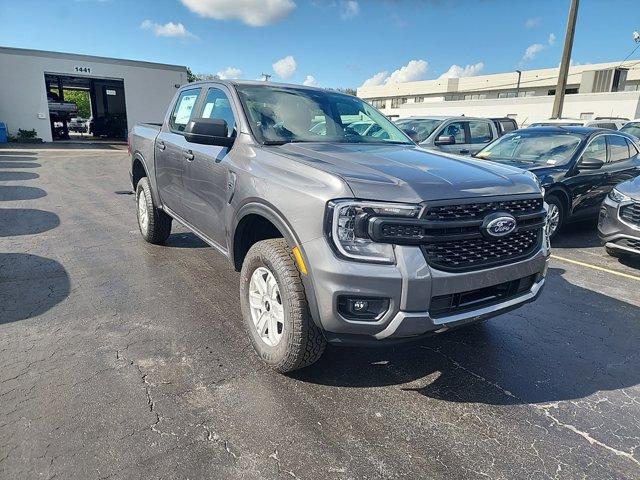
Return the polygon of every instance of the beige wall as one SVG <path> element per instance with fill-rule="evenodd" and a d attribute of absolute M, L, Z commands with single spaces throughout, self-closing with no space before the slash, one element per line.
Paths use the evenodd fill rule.
<path fill-rule="evenodd" d="M 45 141 L 52 141 L 44 79 L 44 73 L 62 74 L 86 77 L 121 79 L 124 83 L 128 125 L 129 129 L 137 122 L 162 122 L 168 104 L 176 91 L 176 85 L 181 85 L 187 82 L 185 68 L 151 64 L 140 62 L 115 61 L 115 63 L 107 63 L 95 57 L 60 55 L 67 58 L 48 57 L 45 51 L 41 57 L 28 50 L 21 54 L 19 50 L 7 49 L 0 49 L 0 122 L 6 123 L 10 134 L 15 134 L 20 129 L 35 129 L 40 137 Z M 76 72 L 75 67 L 87 67 L 91 69 L 90 74 Z"/>
<path fill-rule="evenodd" d="M 554 96 L 540 96 L 537 97 L 457 101 L 434 101 L 422 103 L 408 103 L 398 108 L 386 108 L 381 110 L 385 115 L 396 117 L 439 115 L 491 117 L 514 116 L 519 125 L 524 126 L 537 121 L 548 119 L 551 114 Z M 624 92 L 589 94 L 575 94 L 565 96 L 563 117 L 572 118 L 580 118 L 581 114 L 593 113 L 593 118 L 600 116 L 608 116 L 625 117 L 631 119 L 640 118 L 640 92 Z"/>

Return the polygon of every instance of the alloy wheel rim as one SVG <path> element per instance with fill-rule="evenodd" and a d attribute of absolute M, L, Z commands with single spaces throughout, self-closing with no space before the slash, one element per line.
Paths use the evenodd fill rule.
<path fill-rule="evenodd" d="M 259 267 L 252 274 L 249 285 L 249 304 L 253 325 L 262 341 L 269 346 L 273 347 L 279 344 L 282 337 L 284 328 L 284 311 L 278 283 L 270 270 L 265 267 Z"/>
<path fill-rule="evenodd" d="M 143 192 L 141 191 L 138 197 L 138 216 L 140 227 L 143 233 L 146 234 L 147 232 L 149 222 L 147 205 L 146 203 L 146 199 Z"/>
<path fill-rule="evenodd" d="M 560 213 L 558 207 L 554 204 L 549 205 L 548 220 L 548 233 L 550 237 L 557 230 L 559 223 L 560 217 Z"/>

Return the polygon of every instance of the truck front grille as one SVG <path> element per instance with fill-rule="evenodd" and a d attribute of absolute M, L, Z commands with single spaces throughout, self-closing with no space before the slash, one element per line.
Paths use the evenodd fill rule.
<path fill-rule="evenodd" d="M 541 247 L 546 214 L 543 199 L 539 196 L 528 195 L 518 198 L 506 200 L 502 197 L 494 197 L 483 200 L 461 200 L 456 203 L 430 202 L 426 205 L 420 218 L 370 217 L 367 229 L 368 234 L 374 241 L 402 245 L 415 245 L 420 246 L 428 264 L 436 269 L 448 271 L 470 271 L 524 259 L 534 254 Z M 492 220 L 499 218 L 502 214 L 510 214 L 516 221 L 516 228 L 510 233 L 504 236 L 492 236 L 486 228 Z"/>
<path fill-rule="evenodd" d="M 422 244 L 422 249 L 428 264 L 436 269 L 448 271 L 469 271 L 498 265 L 524 259 L 533 255 L 541 246 L 546 211 L 542 197 L 536 196 L 529 196 L 524 198 L 510 199 L 493 198 L 487 200 L 479 199 L 446 204 L 428 205 L 421 217 L 433 226 L 425 228 L 429 235 L 428 241 Z M 481 233 L 481 225 L 486 216 L 498 212 L 511 214 L 516 219 L 517 229 L 506 237 L 488 238 Z"/>
<path fill-rule="evenodd" d="M 640 226 L 640 203 L 636 202 L 628 205 L 622 206 L 620 209 L 620 217 L 625 221 L 636 226 Z"/>
<path fill-rule="evenodd" d="M 429 207 L 422 217 L 428 220 L 436 220 L 440 221 L 453 220 L 469 220 L 482 219 L 487 215 L 496 212 L 506 212 L 516 217 L 520 215 L 538 212 L 543 208 L 543 198 L 537 198 L 531 198 L 512 200 L 498 200 L 490 202 L 477 202 L 449 205 L 441 205 Z"/>
<path fill-rule="evenodd" d="M 538 250 L 541 236 L 541 228 L 517 232 L 497 240 L 490 240 L 483 238 L 478 238 L 463 240 L 455 240 L 439 243 L 429 244 L 422 247 L 427 261 L 433 267 L 444 270 L 471 270 L 491 266 L 526 257 Z"/>

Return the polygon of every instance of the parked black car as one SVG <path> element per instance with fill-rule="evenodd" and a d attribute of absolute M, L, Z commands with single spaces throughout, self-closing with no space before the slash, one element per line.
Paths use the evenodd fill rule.
<path fill-rule="evenodd" d="M 535 174 L 546 191 L 545 199 L 549 206 L 549 233 L 553 237 L 566 222 L 597 217 L 602 202 L 616 184 L 640 175 L 640 162 L 639 149 L 635 137 L 616 131 L 583 127 L 540 127 L 515 131 L 498 139 L 476 154 L 477 158 L 516 166 L 530 171 Z"/>
<path fill-rule="evenodd" d="M 618 257 L 628 255 L 640 256 L 640 175 L 634 179 L 616 185 L 606 197 L 601 207 L 598 224 L 598 234 L 607 251 L 611 256 Z"/>

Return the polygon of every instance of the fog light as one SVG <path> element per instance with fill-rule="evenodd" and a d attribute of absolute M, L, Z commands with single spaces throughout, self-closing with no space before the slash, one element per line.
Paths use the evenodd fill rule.
<path fill-rule="evenodd" d="M 385 314 L 389 307 L 389 299 L 385 298 L 359 297 L 340 296 L 338 299 L 338 312 L 344 317 L 351 320 L 370 320 L 374 321 L 379 319 Z"/>

